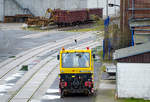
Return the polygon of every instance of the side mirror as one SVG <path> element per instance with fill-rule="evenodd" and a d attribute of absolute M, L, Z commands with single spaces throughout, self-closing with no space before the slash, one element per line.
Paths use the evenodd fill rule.
<path fill-rule="evenodd" d="M 59 60 L 60 59 L 60 55 L 57 55 L 57 60 Z"/>
<path fill-rule="evenodd" d="M 94 60 L 96 56 L 94 53 L 93 56 Z"/>

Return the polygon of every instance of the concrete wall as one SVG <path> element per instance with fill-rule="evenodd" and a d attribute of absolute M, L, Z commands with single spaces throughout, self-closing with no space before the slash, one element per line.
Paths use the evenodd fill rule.
<path fill-rule="evenodd" d="M 0 0 L 0 21 L 3 21 L 4 13 L 4 0 Z"/>
<path fill-rule="evenodd" d="M 56 9 L 58 8 L 67 10 L 81 8 L 86 8 L 87 6 L 87 0 L 15 0 L 24 8 L 29 8 L 32 13 L 36 16 L 44 16 L 47 9 L 48 8 Z M 0 0 L 0 20 L 3 20 L 4 10 L 3 8 L 5 7 L 5 16 L 14 16 L 16 14 L 23 14 L 23 11 L 12 1 L 14 0 L 5 0 L 5 5 L 2 4 L 4 4 L 4 0 Z"/>
<path fill-rule="evenodd" d="M 117 66 L 117 91 L 118 97 L 123 98 L 149 98 L 150 100 L 150 78 L 149 80 L 150 76 L 150 64 L 146 64 L 132 63 L 118 63 Z"/>
<path fill-rule="evenodd" d="M 87 8 L 87 0 L 67 0 L 65 1 L 67 5 L 65 5 L 65 9 L 78 9 Z"/>
<path fill-rule="evenodd" d="M 100 8 L 104 8 L 103 11 L 104 19 L 106 15 L 106 0 L 88 0 L 88 8 L 94 8 L 99 7 Z M 111 16 L 115 16 L 115 11 L 117 11 L 116 15 L 119 15 L 118 11 L 120 11 L 120 8 L 118 7 L 109 7 L 109 13 L 108 11 L 110 17 Z M 110 4 L 111 3 L 117 3 L 115 4 L 120 5 L 120 0 L 108 0 Z"/>
<path fill-rule="evenodd" d="M 5 6 L 4 4 L 5 8 L 5 16 L 13 16 L 17 14 L 22 14 L 24 12 L 12 1 L 14 0 L 5 0 L 5 4 L 4 2 Z"/>
<path fill-rule="evenodd" d="M 45 13 L 47 8 L 52 8 L 52 9 L 57 7 L 61 8 L 65 8 L 63 6 L 64 4 L 62 3 L 66 0 L 59 0 L 59 4 L 58 2 L 57 4 L 58 0 L 43 0 L 45 1 L 41 0 L 30 0 L 30 2 L 26 0 L 15 0 L 18 1 L 19 5 L 20 4 L 25 8 L 29 8 L 32 13 L 36 16 L 44 16 Z"/>
<path fill-rule="evenodd" d="M 87 0 L 80 0 L 79 4 L 79 8 L 87 8 L 88 7 L 88 3 Z"/>
<path fill-rule="evenodd" d="M 87 6 L 87 0 L 43 0 L 45 1 L 41 0 L 30 0 L 30 2 L 27 2 L 27 0 L 15 0 L 17 1 L 22 5 L 23 5 L 24 8 L 29 8 L 34 15 L 37 16 L 44 16 L 45 12 L 46 12 L 47 8 L 57 9 L 58 8 L 67 10 L 79 8 L 86 8 Z"/>

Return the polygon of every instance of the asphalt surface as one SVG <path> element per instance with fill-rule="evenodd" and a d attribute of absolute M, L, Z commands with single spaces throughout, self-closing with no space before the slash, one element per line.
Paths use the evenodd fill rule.
<path fill-rule="evenodd" d="M 68 95 L 63 98 L 60 98 L 59 87 L 58 88 L 59 82 L 59 80 L 58 75 L 54 82 L 46 92 L 44 96 L 42 97 L 41 102 L 95 102 L 95 97 L 96 95 L 91 96 L 87 96 L 83 94 L 72 94 Z M 94 70 L 95 85 L 98 84 L 99 77 L 98 77 L 99 75 L 101 63 L 99 61 L 95 61 L 94 66 L 95 69 Z M 95 91 L 98 89 L 96 88 L 95 88 L 96 90 Z"/>
<path fill-rule="evenodd" d="M 67 37 L 72 36 L 72 40 L 73 40 L 81 33 L 73 32 L 63 32 L 57 31 L 39 32 L 22 30 L 17 26 L 19 25 L 1 25 L 0 23 L 0 62 L 1 62 L 9 58 L 10 57 L 12 57 L 20 53 L 30 49 L 50 42 L 56 42 L 56 40 L 58 40 L 63 39 Z M 48 101 L 55 102 L 94 102 L 95 100 L 95 95 L 93 96 L 86 96 L 82 94 L 73 94 L 66 97 L 62 99 L 60 97 L 58 85 L 59 85 L 59 81 L 58 76 L 56 79 L 54 78 L 55 81 L 49 86 L 49 88 L 43 96 L 40 101 L 43 102 L 50 102 Z M 23 77 L 26 72 L 27 71 L 19 71 L 19 73 L 16 73 L 6 79 L 6 83 L 5 85 L 1 85 L 0 90 L 1 90 L 0 95 L 4 95 L 11 86 L 12 88 L 15 83 Z M 95 77 L 95 85 L 96 89 L 99 85 L 98 86 L 100 68 L 101 64 L 100 60 L 96 60 L 94 65 L 95 65 L 94 73 Z M 43 60 L 48 56 L 53 56 L 54 53 L 57 53 L 52 51 L 45 54 L 45 55 L 40 57 L 38 60 Z M 86 42 L 90 40 L 96 40 L 96 38 L 95 37 L 91 38 L 91 37 L 78 42 L 78 44 L 81 44 Z M 71 43 L 63 47 L 67 48 L 75 45 L 75 43 Z M 37 62 L 34 63 L 35 65 L 39 62 L 35 63 Z"/>
<path fill-rule="evenodd" d="M 56 57 L 55 54 L 57 51 L 58 50 L 62 49 L 58 47 L 56 50 L 48 52 L 42 56 L 38 56 L 38 57 L 35 61 L 30 63 L 28 66 L 29 67 L 28 71 L 19 70 L 18 72 L 10 76 L 5 79 L 6 82 L 2 87 L 5 89 L 0 90 L 0 95 L 3 95 L 7 93 L 8 89 L 11 89 L 8 87 L 13 87 L 17 82 L 18 81 L 29 71 L 41 61 L 45 59 L 50 56 L 52 57 Z M 85 39 L 81 41 L 78 42 L 78 44 L 80 44 L 84 43 L 89 40 L 91 40 L 91 38 L 86 38 L 88 39 Z M 65 48 L 77 45 L 74 43 L 72 43 L 64 46 Z M 95 76 L 97 74 L 97 71 L 95 71 Z M 99 80 L 97 79 L 99 78 L 95 77 L 95 80 Z M 99 63 L 97 63 L 96 65 L 97 67 Z M 0 88 L 1 89 L 1 86 Z"/>
<path fill-rule="evenodd" d="M 39 32 L 31 31 L 21 30 L 21 29 L 16 27 L 16 28 L 9 27 L 10 25 L 7 26 L 5 25 L 0 24 L 0 62 L 5 60 L 10 57 L 13 57 L 19 53 L 20 53 L 29 49 L 45 44 L 49 42 L 55 42 L 57 40 L 62 39 L 66 37 L 73 36 L 73 40 L 78 34 L 79 33 L 69 32 L 59 32 L 55 31 L 49 32 Z"/>

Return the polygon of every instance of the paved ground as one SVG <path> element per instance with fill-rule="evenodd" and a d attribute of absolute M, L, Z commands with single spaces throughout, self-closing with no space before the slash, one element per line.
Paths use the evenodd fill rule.
<path fill-rule="evenodd" d="M 17 54 L 29 49 L 34 48 L 41 45 L 52 42 L 54 42 L 57 40 L 63 39 L 70 36 L 73 41 L 79 34 L 80 33 L 60 32 L 56 31 L 46 32 L 38 32 L 21 30 L 20 27 L 23 24 L 0 24 L 0 61 L 6 60 L 8 57 L 17 55 Z M 39 90 L 31 97 L 31 102 L 82 102 L 118 102 L 115 98 L 116 81 L 114 80 L 107 80 L 109 76 L 105 73 L 102 73 L 102 78 L 100 81 L 100 86 L 97 82 L 98 88 L 96 96 L 89 96 L 89 97 L 82 95 L 76 94 L 68 96 L 62 99 L 60 96 L 58 86 L 59 78 L 58 80 L 58 67 L 55 67 L 57 70 L 50 72 L 52 73 L 47 80 L 47 82 L 37 90 Z M 29 74 L 27 73 L 29 72 L 19 71 L 19 73 L 13 73 L 15 74 L 10 73 L 11 77 L 8 77 L 4 80 L 8 83 L 0 85 L 0 89 L 2 93 L 2 95 L 0 92 L 0 96 L 7 93 L 6 90 L 13 86 L 14 83 L 15 85 L 18 81 L 22 81 L 19 79 L 23 79 L 22 76 L 26 76 L 26 78 Z M 52 55 L 50 59 L 52 59 L 57 56 L 55 55 L 57 54 L 52 51 L 46 53 L 42 56 L 37 56 L 38 60 L 33 58 L 33 62 L 31 66 L 35 65 L 40 63 L 38 59 L 43 60 L 47 58 L 44 56 L 51 55 Z M 96 64 L 95 75 L 95 79 L 98 83 L 98 74 L 101 63 L 96 61 L 95 66 Z M 25 102 L 24 100 L 28 100 L 25 98 L 23 101 L 22 99 L 18 99 L 16 98 L 20 95 L 25 96 L 24 94 L 19 93 L 13 101 L 18 102 Z M 52 64 L 57 65 L 56 60 L 54 60 L 47 65 L 49 69 Z M 31 85 L 31 83 L 26 86 L 28 86 L 26 89 L 31 87 L 33 84 L 37 84 L 39 82 L 33 82 Z M 80 40 L 80 44 L 85 43 L 88 39 L 81 41 Z M 76 45 L 74 44 L 70 44 L 66 46 L 68 47 Z M 35 77 L 37 80 L 41 78 Z M 91 40 L 93 40 L 93 38 L 88 38 Z M 45 67 L 45 71 L 48 71 Z M 25 94 L 27 95 L 31 92 L 27 93 Z M 26 92 L 25 88 L 23 91 Z M 39 73 L 41 73 L 40 70 Z M 20 84 L 19 82 L 18 85 Z"/>
<path fill-rule="evenodd" d="M 22 24 L 4 24 L 0 23 L 0 62 L 8 58 L 8 57 L 15 56 L 15 55 L 24 51 L 32 48 L 35 47 L 45 44 L 49 42 L 55 42 L 57 40 L 62 39 L 66 37 L 72 36 L 72 39 L 75 39 L 76 35 L 77 37 L 79 33 L 71 32 L 59 32 L 55 31 L 43 32 L 27 31 L 20 29 L 20 28 Z"/>
<path fill-rule="evenodd" d="M 85 48 L 88 46 L 97 46 L 96 37 L 92 36 L 94 35 L 90 33 L 61 32 L 55 31 L 45 32 L 41 32 L 25 31 L 20 29 L 21 24 L 0 24 L 0 57 L 1 61 L 6 62 L 4 65 L 4 63 L 0 63 L 1 68 L 0 69 L 0 97 L 2 102 L 6 102 L 6 100 L 11 100 L 11 102 L 24 102 L 28 100 L 30 100 L 33 102 L 37 102 L 41 101 L 45 102 L 49 101 L 60 102 L 64 101 L 71 102 L 76 102 L 76 100 L 82 101 L 85 102 L 93 102 L 95 98 L 95 96 L 87 97 L 88 96 L 79 95 L 75 95 L 69 96 L 63 99 L 61 99 L 59 94 L 58 91 L 58 77 L 59 69 L 57 65 L 58 65 L 58 61 L 56 61 L 56 57 L 59 50 L 62 46 L 65 46 L 65 48 L 81 48 L 81 47 Z M 97 83 L 98 81 L 98 74 L 101 64 L 102 63 L 99 62 L 95 63 L 95 79 Z M 27 65 L 29 66 L 29 70 L 24 72 L 25 71 L 20 71 L 21 66 L 23 65 Z M 11 56 L 16 56 L 16 58 L 11 58 L 7 61 L 3 61 L 6 59 Z M 75 44 L 74 39 L 78 38 L 78 44 Z M 22 52 L 29 49 L 30 49 L 32 50 L 27 51 L 25 53 L 19 54 Z M 40 48 L 34 49 L 33 50 L 31 48 L 34 48 L 39 46 L 42 45 Z M 102 43 L 98 43 L 98 45 L 100 44 Z"/>
<path fill-rule="evenodd" d="M 17 86 L 18 85 L 25 85 L 26 88 L 25 88 L 21 90 L 20 88 L 20 92 L 15 95 L 14 98 L 13 102 L 24 102 L 29 99 L 24 98 L 24 100 L 17 98 L 20 97 L 28 97 L 30 94 L 27 89 L 29 89 L 29 91 L 34 90 L 35 90 L 35 92 L 31 98 L 31 102 L 78 102 L 115 102 L 114 96 L 115 94 L 115 81 L 109 80 L 101 80 L 99 86 L 99 74 L 100 70 L 101 62 L 95 62 L 95 76 L 96 86 L 98 89 L 96 96 L 88 96 L 88 97 L 83 95 L 75 94 L 68 96 L 62 99 L 60 96 L 58 86 L 59 79 L 58 78 L 59 69 L 57 65 L 59 63 L 53 58 L 57 56 L 56 55 L 55 49 L 53 53 L 53 51 L 47 51 L 40 55 L 35 57 L 30 60 L 25 62 L 25 63 L 30 65 L 32 61 L 32 63 L 31 67 L 34 67 L 27 72 L 21 71 L 17 71 L 17 70 L 7 75 L 11 77 L 7 77 L 3 79 L 8 83 L 2 84 L 0 86 L 1 94 L 2 98 L 4 94 L 7 94 L 7 90 L 11 89 L 16 83 L 16 87 L 15 87 L 8 92 L 13 92 Z M 2 61 L 8 58 L 8 57 L 17 55 L 17 54 L 29 49 L 34 48 L 41 45 L 53 42 L 55 43 L 57 39 L 58 40 L 63 39 L 70 36 L 73 41 L 76 37 L 79 37 L 79 33 L 61 32 L 56 31 L 46 32 L 37 32 L 21 30 L 20 27 L 23 24 L 0 24 L 0 60 Z M 37 89 L 33 87 L 39 87 L 35 85 L 39 85 L 41 80 L 38 79 L 42 79 L 45 77 L 39 78 L 37 77 L 45 75 L 41 73 L 47 73 L 47 72 L 49 68 L 51 68 L 50 74 L 47 79 L 44 79 L 45 83 Z M 38 71 L 36 68 L 40 68 L 38 65 L 43 63 L 42 60 L 48 61 L 49 59 L 52 60 L 51 63 L 49 63 L 44 67 Z M 96 39 L 90 37 L 85 40 L 83 40 L 79 42 L 79 44 L 86 43 L 85 46 L 89 45 L 85 42 L 92 40 Z M 31 76 L 33 75 L 33 78 L 29 80 L 29 83 L 25 84 L 22 83 L 22 81 L 27 80 L 27 77 Z M 102 75 L 102 79 L 107 79 L 108 75 L 104 73 Z M 75 46 L 75 44 L 70 44 L 64 46 L 68 47 Z M 37 70 L 37 73 L 34 74 L 31 73 Z M 35 82 L 31 80 L 40 80 L 36 82 Z M 55 67 L 53 68 L 49 67 L 50 66 L 57 66 Z M 50 58 L 44 57 L 46 56 L 50 56 Z M 0 84 L 1 82 L 3 80 L 0 80 Z M 24 92 L 25 94 L 21 93 Z"/>
<path fill-rule="evenodd" d="M 99 88 L 97 94 L 95 101 L 96 102 L 116 102 L 117 100 L 115 98 L 115 94 L 116 84 L 115 86 L 116 82 L 115 81 L 109 80 L 101 80 Z"/>
<path fill-rule="evenodd" d="M 95 102 L 117 102 L 117 100 L 115 98 L 116 84 L 116 80 L 114 80 L 115 76 L 109 76 L 109 74 L 105 72 L 103 72 L 101 71 L 100 75 L 100 79 L 99 86 L 96 97 L 95 98 Z"/>
<path fill-rule="evenodd" d="M 64 98 L 60 98 L 59 88 L 58 87 L 59 81 L 58 77 L 57 77 L 54 82 L 42 97 L 41 102 L 77 102 L 78 99 L 78 102 L 94 102 L 95 100 L 95 95 L 93 96 L 86 96 L 83 94 L 75 94 L 69 95 Z M 97 76 L 98 76 L 98 73 L 100 69 L 101 63 L 99 62 L 95 62 L 95 68 L 94 66 L 95 70 L 95 83 L 98 84 L 98 80 L 99 80 Z"/>

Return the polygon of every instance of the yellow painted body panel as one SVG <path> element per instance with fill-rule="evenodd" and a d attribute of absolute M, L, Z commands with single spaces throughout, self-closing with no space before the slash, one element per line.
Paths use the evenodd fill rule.
<path fill-rule="evenodd" d="M 90 49 L 88 50 L 61 50 L 60 53 L 60 74 L 76 74 L 81 73 L 79 74 L 84 73 L 94 73 L 94 64 L 92 55 L 92 51 Z M 62 54 L 65 53 L 76 53 L 74 52 L 81 53 L 79 52 L 83 53 L 81 52 L 86 52 L 90 54 L 90 67 L 86 68 L 62 68 Z"/>

